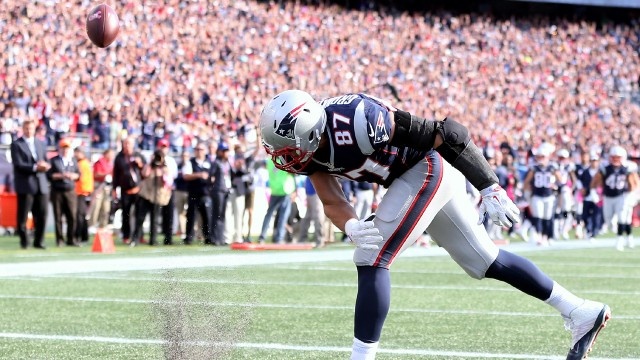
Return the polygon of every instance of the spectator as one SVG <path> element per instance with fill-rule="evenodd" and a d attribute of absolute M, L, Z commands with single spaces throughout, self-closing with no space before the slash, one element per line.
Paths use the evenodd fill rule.
<path fill-rule="evenodd" d="M 195 235 L 195 228 L 196 212 L 200 214 L 200 218 L 205 244 L 214 244 L 210 228 L 212 216 L 212 200 L 210 194 L 210 188 L 211 164 L 207 158 L 206 148 L 204 144 L 200 143 L 195 147 L 195 155 L 182 169 L 183 178 L 187 182 L 188 194 L 188 200 L 186 226 L 186 235 L 183 242 L 187 245 L 192 245 Z"/>
<path fill-rule="evenodd" d="M 233 228 L 231 229 L 231 242 L 244 243 L 243 234 L 244 215 L 246 207 L 246 197 L 252 182 L 251 173 L 248 168 L 243 150 L 239 144 L 234 147 L 234 153 L 233 166 L 231 170 L 231 181 L 232 185 L 229 200 L 231 207 L 231 213 L 233 216 Z"/>
<path fill-rule="evenodd" d="M 247 234 L 244 238 L 244 242 L 250 242 L 251 236 L 251 231 L 253 227 L 253 217 L 255 193 L 255 186 L 256 166 L 257 166 L 256 159 L 261 147 L 261 142 L 258 136 L 253 152 L 244 157 L 244 163 L 248 173 L 244 178 L 244 186 L 246 190 L 245 197 L 244 211 L 242 215 L 243 221 L 244 224 L 244 215 L 246 212 L 247 218 Z M 242 152 L 243 147 L 239 147 L 240 151 Z"/>
<path fill-rule="evenodd" d="M 175 208 L 175 180 L 178 175 L 178 168 L 175 159 L 169 154 L 170 148 L 169 140 L 162 139 L 157 142 L 158 149 L 162 151 L 166 168 L 167 175 L 165 182 L 172 190 L 172 195 L 167 204 L 161 207 L 162 223 L 163 243 L 166 245 L 173 245 L 173 228 Z"/>
<path fill-rule="evenodd" d="M 77 196 L 76 223 L 77 223 L 75 235 L 76 239 L 76 243 L 85 244 L 89 241 L 88 222 L 88 209 L 94 189 L 94 176 L 91 163 L 86 157 L 87 150 L 80 146 L 79 146 L 74 149 L 75 158 L 77 162 L 79 173 L 79 177 L 75 185 L 75 189 Z"/>
<path fill-rule="evenodd" d="M 98 122 L 96 124 L 93 129 L 92 143 L 92 147 L 96 149 L 103 150 L 110 148 L 110 133 L 109 112 L 105 110 L 101 110 L 99 114 Z"/>
<path fill-rule="evenodd" d="M 22 249 L 27 249 L 31 245 L 27 233 L 27 223 L 28 213 L 32 212 L 35 228 L 33 247 L 39 249 L 46 249 L 44 242 L 44 232 L 47 219 L 47 206 L 50 187 L 46 174 L 50 170 L 51 166 L 47 160 L 45 144 L 34 137 L 36 125 L 32 120 L 25 120 L 22 125 L 23 135 L 17 140 L 11 144 L 11 157 L 13 165 L 14 179 L 14 188 L 17 194 L 17 232 L 20 239 L 20 245 Z"/>
<path fill-rule="evenodd" d="M 90 210 L 92 227 L 104 228 L 108 224 L 111 210 L 113 183 L 114 151 L 110 149 L 103 150 L 102 156 L 93 164 L 94 186 L 93 198 L 91 201 L 91 206 Z"/>
<path fill-rule="evenodd" d="M 118 39 L 107 51 L 88 47 L 81 51 L 69 51 L 73 42 L 89 41 L 75 32 L 75 21 L 85 16 L 83 7 L 72 7 L 62 15 L 34 5 L 10 0 L 0 3 L 0 14 L 12 14 L 0 25 L 7 40 L 0 45 L 6 67 L 0 85 L 4 105 L 22 109 L 24 114 L 57 129 L 57 117 L 72 119 L 85 108 L 111 111 L 111 145 L 118 144 L 123 124 L 127 134 L 150 138 L 142 147 L 151 148 L 161 118 L 173 147 L 172 131 L 178 130 L 175 140 L 188 148 L 196 135 L 206 141 L 251 124 L 265 97 L 292 85 L 317 91 L 319 97 L 328 95 L 336 86 L 369 92 L 381 97 L 390 92 L 387 82 L 392 82 L 404 109 L 424 110 L 436 118 L 448 116 L 482 129 L 475 137 L 496 147 L 505 142 L 516 152 L 533 148 L 532 138 L 556 143 L 557 148 L 619 142 L 634 156 L 640 155 L 640 113 L 638 81 L 640 58 L 637 53 L 639 22 L 599 23 L 564 12 L 558 16 L 537 15 L 496 17 L 489 11 L 466 13 L 448 10 L 407 13 L 364 11 L 346 11 L 335 5 L 221 0 L 214 4 L 193 4 L 177 6 L 167 0 L 148 5 L 127 7 Z M 346 31 L 342 24 L 368 24 L 367 28 L 349 32 L 349 42 L 338 37 Z M 182 38 L 159 49 L 152 42 L 139 39 Z M 288 20 L 286 28 L 279 24 L 279 14 L 301 14 Z M 205 37 L 195 36 L 203 25 L 214 23 Z M 220 52 L 215 45 L 226 44 L 218 60 L 209 55 Z M 350 65 L 343 60 L 348 56 L 361 61 Z M 84 120 L 78 120 L 78 131 L 83 131 Z M 431 7 L 419 1 L 421 9 Z M 614 65 L 624 61 L 624 69 Z M 634 12 L 627 19 L 636 20 Z M 419 83 L 433 84 L 422 88 Z"/>
<path fill-rule="evenodd" d="M 141 172 L 142 180 L 140 183 L 140 190 L 138 194 L 138 200 L 135 205 L 135 227 L 133 237 L 130 246 L 135 246 L 142 243 L 142 237 L 144 222 L 147 214 L 150 214 L 149 229 L 149 245 L 153 246 L 157 245 L 158 216 L 161 208 L 169 203 L 172 195 L 172 188 L 173 178 L 167 166 L 164 152 L 162 149 L 158 149 L 153 153 L 151 163 L 145 164 Z"/>
<path fill-rule="evenodd" d="M 177 170 L 176 177 L 174 181 L 175 186 L 174 195 L 174 200 L 178 221 L 178 233 L 183 237 L 186 233 L 186 218 L 188 199 L 188 184 L 184 178 L 183 169 L 185 168 L 186 164 L 190 162 L 190 153 L 187 151 L 182 151 L 180 160 L 177 165 Z"/>
<path fill-rule="evenodd" d="M 58 155 L 51 159 L 51 168 L 49 169 L 48 176 L 51 183 L 51 202 L 53 211 L 55 226 L 55 234 L 57 247 L 65 244 L 69 246 L 81 246 L 75 239 L 76 223 L 76 217 L 78 197 L 75 190 L 76 186 L 76 182 L 80 177 L 78 165 L 71 148 L 71 141 L 67 138 L 62 138 L 59 143 Z M 66 224 L 66 240 L 63 234 L 63 228 L 62 217 L 64 216 Z"/>
<path fill-rule="evenodd" d="M 226 232 L 225 226 L 227 205 L 229 197 L 229 193 L 232 188 L 231 175 L 231 165 L 228 158 L 229 148 L 227 142 L 220 142 L 216 152 L 216 157 L 211 166 L 211 186 L 210 195 L 212 199 L 211 229 L 212 233 L 213 245 L 222 245 L 231 241 L 225 237 Z M 239 239 L 241 234 L 237 234 Z"/>
<path fill-rule="evenodd" d="M 119 198 L 122 214 L 122 224 L 121 233 L 123 243 L 130 244 L 131 240 L 131 208 L 137 203 L 138 195 L 140 189 L 139 185 L 142 178 L 141 171 L 145 163 L 144 159 L 141 154 L 134 151 L 136 138 L 132 136 L 127 136 L 122 143 L 122 149 L 114 159 L 113 176 L 113 184 L 114 190 L 120 190 Z"/>
<path fill-rule="evenodd" d="M 285 226 L 290 214 L 292 201 L 292 197 L 295 192 L 296 188 L 295 180 L 293 175 L 276 168 L 271 160 L 267 160 L 266 165 L 269 176 L 268 184 L 269 182 L 270 196 L 267 211 L 263 223 L 261 232 L 258 239 L 260 243 L 264 243 L 272 218 L 277 211 L 277 221 L 275 225 L 275 230 L 272 237 L 272 242 L 277 244 L 282 243 L 286 234 Z"/>
<path fill-rule="evenodd" d="M 307 240 L 310 226 L 313 223 L 315 234 L 315 241 L 316 247 L 325 247 L 325 237 L 324 228 L 325 216 L 321 201 L 319 199 L 311 181 L 307 176 L 305 179 L 306 208 L 307 208 L 305 216 L 301 219 L 300 227 L 299 242 L 306 242 Z"/>

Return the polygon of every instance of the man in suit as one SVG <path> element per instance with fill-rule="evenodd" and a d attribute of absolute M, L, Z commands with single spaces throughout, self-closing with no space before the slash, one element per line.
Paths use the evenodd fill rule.
<path fill-rule="evenodd" d="M 47 216 L 47 203 L 49 192 L 49 185 L 46 173 L 51 167 L 46 158 L 46 145 L 41 141 L 35 138 L 36 124 L 31 120 L 24 120 L 23 125 L 23 136 L 12 143 L 10 147 L 14 173 L 14 188 L 17 194 L 17 231 L 20 238 L 20 247 L 25 250 L 29 245 L 26 224 L 29 211 L 32 213 L 35 226 L 34 248 L 45 249 L 43 239 Z"/>
<path fill-rule="evenodd" d="M 113 175 L 113 190 L 120 188 L 120 199 L 122 214 L 122 226 L 121 230 L 123 243 L 130 244 L 131 234 L 131 208 L 136 204 L 140 190 L 139 184 L 142 179 L 141 172 L 145 162 L 141 154 L 135 151 L 136 136 L 129 136 L 122 141 L 122 149 L 117 155 L 114 160 Z"/>
<path fill-rule="evenodd" d="M 51 159 L 51 168 L 48 173 L 51 184 L 51 202 L 54 214 L 55 226 L 56 245 L 61 246 L 65 243 L 70 246 L 79 246 L 80 244 L 75 241 L 76 219 L 78 195 L 75 190 L 76 182 L 80 176 L 79 168 L 71 147 L 71 140 L 64 138 L 59 141 L 59 147 L 58 154 Z M 66 239 L 64 238 L 62 230 L 62 216 L 64 215 L 66 222 Z"/>

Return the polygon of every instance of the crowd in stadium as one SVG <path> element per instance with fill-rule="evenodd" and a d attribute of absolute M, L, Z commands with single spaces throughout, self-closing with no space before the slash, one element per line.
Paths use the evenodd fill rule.
<path fill-rule="evenodd" d="M 91 1 L 6 1 L 1 2 L 0 41 L 0 144 L 8 145 L 22 135 L 22 124 L 27 118 L 38 124 L 38 135 L 53 147 L 70 132 L 86 136 L 88 148 L 120 150 L 122 140 L 134 138 L 138 149 L 152 151 L 165 142 L 174 155 L 208 145 L 213 154 L 219 143 L 246 145 L 241 138 L 254 128 L 261 108 L 270 97 L 286 88 L 306 89 L 318 99 L 346 92 L 363 92 L 396 100 L 398 107 L 438 119 L 451 116 L 472 129 L 475 142 L 491 154 L 502 149 L 512 154 L 517 165 L 544 141 L 569 151 L 577 161 L 581 152 L 605 155 L 614 145 L 621 145 L 631 157 L 640 157 L 640 54 L 640 22 L 600 23 L 535 16 L 503 19 L 488 14 L 447 12 L 409 13 L 349 10 L 335 5 L 303 5 L 298 2 L 227 0 L 196 2 L 169 0 L 154 2 L 115 1 L 112 5 L 120 16 L 121 28 L 117 41 L 105 50 L 91 45 L 84 31 L 84 20 Z"/>
<path fill-rule="evenodd" d="M 232 136 L 254 123 L 264 102 L 283 88 L 302 88 L 319 98 L 343 92 L 367 92 L 388 98 L 387 82 L 397 89 L 401 108 L 440 118 L 450 116 L 475 129 L 476 142 L 497 145 L 506 140 L 516 148 L 528 149 L 545 140 L 573 150 L 597 144 L 604 149 L 619 143 L 634 156 L 638 155 L 640 105 L 632 100 L 638 93 L 640 22 L 601 25 L 586 21 L 540 17 L 498 19 L 485 14 L 456 14 L 440 11 L 423 14 L 346 10 L 336 5 L 307 6 L 292 2 L 285 3 L 223 0 L 212 2 L 159 1 L 154 3 L 117 1 L 112 4 L 120 16 L 121 28 L 117 41 L 106 50 L 91 45 L 84 31 L 84 17 L 90 1 L 26 2 L 11 0 L 0 3 L 0 12 L 7 15 L 0 23 L 2 42 L 0 80 L 1 143 L 10 143 L 27 116 L 38 121 L 47 132 L 52 146 L 61 134 L 76 131 L 90 134 L 93 148 L 116 147 L 123 131 L 140 137 L 140 148 L 153 149 L 159 138 L 167 138 L 175 151 L 193 147 L 199 142 Z M 105 125 L 99 119 L 99 110 L 110 111 Z"/>

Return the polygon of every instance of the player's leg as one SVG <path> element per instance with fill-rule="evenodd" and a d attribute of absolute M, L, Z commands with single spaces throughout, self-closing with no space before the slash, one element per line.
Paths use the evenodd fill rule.
<path fill-rule="evenodd" d="M 543 197 L 543 230 L 544 236 L 546 243 L 544 242 L 540 245 L 549 245 L 550 241 L 555 239 L 554 229 L 555 215 L 556 204 L 556 200 L 554 196 Z"/>
<path fill-rule="evenodd" d="M 617 232 L 619 239 L 618 237 L 617 248 L 619 250 L 624 250 L 625 245 L 631 248 L 635 247 L 631 232 L 631 228 L 633 211 L 633 206 L 631 202 L 628 197 L 632 195 L 625 193 L 619 197 L 617 210 L 618 226 Z"/>
<path fill-rule="evenodd" d="M 451 197 L 456 190 L 448 180 L 454 170 L 449 164 L 443 172 L 445 162 L 435 152 L 408 171 L 391 185 L 379 205 L 374 222 L 385 240 L 377 250 L 367 250 L 356 248 L 353 256 L 358 272 L 358 291 L 355 308 L 353 349 L 351 360 L 374 359 L 384 322 L 389 309 L 391 292 L 391 284 L 389 267 L 396 257 L 415 242 L 422 234 L 437 212 Z"/>
<path fill-rule="evenodd" d="M 533 234 L 534 241 L 538 244 L 541 244 L 543 237 L 543 224 L 544 204 L 543 197 L 537 196 L 532 196 L 530 201 L 531 221 L 534 229 Z"/>
<path fill-rule="evenodd" d="M 428 229 L 434 240 L 447 251 L 456 262 L 472 277 L 478 279 L 485 277 L 492 278 L 505 282 L 527 294 L 544 301 L 559 311 L 571 327 L 573 339 L 568 359 L 579 359 L 591 346 L 598 332 L 610 316 L 609 308 L 604 304 L 588 301 L 576 296 L 555 282 L 528 259 L 497 248 L 481 225 L 477 225 L 469 214 L 475 210 L 464 197 L 456 194 L 433 219 Z"/>
<path fill-rule="evenodd" d="M 604 220 L 603 229 L 608 229 L 605 231 L 613 231 L 614 225 L 613 226 L 614 221 L 615 209 L 615 197 L 609 197 L 605 196 L 603 200 L 602 215 Z"/>

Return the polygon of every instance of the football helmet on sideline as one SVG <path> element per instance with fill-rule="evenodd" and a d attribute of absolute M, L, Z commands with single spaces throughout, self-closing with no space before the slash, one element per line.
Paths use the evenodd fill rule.
<path fill-rule="evenodd" d="M 259 126 L 262 136 L 262 141 L 267 153 L 271 156 L 276 167 L 286 171 L 300 173 L 309 163 L 314 153 L 318 149 L 320 140 L 326 125 L 326 113 L 323 106 L 318 103 L 306 92 L 299 90 L 287 90 L 277 95 L 267 103 L 261 113 Z"/>

